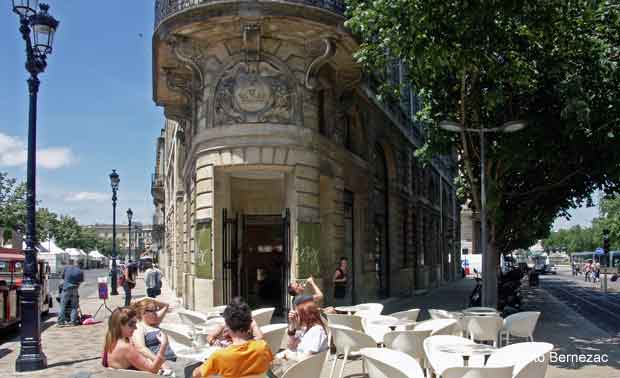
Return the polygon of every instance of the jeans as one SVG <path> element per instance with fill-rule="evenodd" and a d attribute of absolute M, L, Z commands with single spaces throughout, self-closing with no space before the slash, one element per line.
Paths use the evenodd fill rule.
<path fill-rule="evenodd" d="M 131 302 L 131 297 L 132 299 L 130 284 L 126 281 L 123 286 L 123 288 L 125 292 L 125 306 L 130 306 Z"/>
<path fill-rule="evenodd" d="M 66 313 L 70 306 L 71 311 L 70 314 L 70 321 L 73 323 L 78 323 L 78 308 L 79 304 L 78 287 L 70 287 L 63 289 L 60 308 L 60 312 L 58 320 L 59 323 L 67 323 Z"/>

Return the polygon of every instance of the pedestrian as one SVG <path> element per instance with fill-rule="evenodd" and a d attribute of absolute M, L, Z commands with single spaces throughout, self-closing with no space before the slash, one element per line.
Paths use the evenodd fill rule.
<path fill-rule="evenodd" d="M 592 266 L 590 262 L 589 261 L 584 264 L 584 268 L 585 282 L 591 282 L 591 278 Z"/>
<path fill-rule="evenodd" d="M 337 268 L 333 275 L 334 291 L 334 299 L 337 305 L 341 305 L 346 296 L 347 287 L 348 281 L 348 263 L 347 258 L 341 257 Z"/>
<path fill-rule="evenodd" d="M 145 272 L 144 279 L 146 288 L 147 296 L 151 298 L 155 298 L 161 294 L 162 280 L 161 281 L 162 276 L 162 272 L 158 268 L 156 264 L 152 264 Z"/>
<path fill-rule="evenodd" d="M 80 319 L 78 319 L 79 297 L 79 286 L 84 280 L 83 272 L 79 267 L 77 260 L 74 260 L 72 266 L 68 266 L 63 270 L 62 277 L 63 279 L 60 312 L 58 319 L 58 326 L 73 325 L 81 325 Z M 70 310 L 70 320 L 67 319 L 67 314 Z"/>
<path fill-rule="evenodd" d="M 126 307 L 130 305 L 132 296 L 131 291 L 135 286 L 136 282 L 136 278 L 137 274 L 135 265 L 130 261 L 125 268 L 123 274 L 124 278 L 123 283 L 123 288 L 125 292 L 125 305 Z"/>

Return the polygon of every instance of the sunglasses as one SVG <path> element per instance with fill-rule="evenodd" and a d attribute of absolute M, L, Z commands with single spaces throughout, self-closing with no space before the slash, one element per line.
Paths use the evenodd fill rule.
<path fill-rule="evenodd" d="M 158 310 L 156 309 L 145 309 L 144 312 L 147 313 L 157 313 Z"/>
<path fill-rule="evenodd" d="M 137 323 L 137 320 L 133 319 L 131 320 L 127 323 L 128 328 L 129 327 L 132 328 L 136 327 Z"/>

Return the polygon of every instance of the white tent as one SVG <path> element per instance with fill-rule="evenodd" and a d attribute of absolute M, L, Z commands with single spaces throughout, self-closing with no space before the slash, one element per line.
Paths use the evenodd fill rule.
<path fill-rule="evenodd" d="M 534 245 L 529 248 L 529 249 L 531 252 L 539 254 L 544 252 L 545 250 L 542 244 L 542 240 L 538 240 L 538 242 Z"/>
<path fill-rule="evenodd" d="M 71 262 L 77 261 L 79 265 L 84 266 L 85 266 L 87 260 L 87 256 L 82 250 L 74 248 L 68 248 L 64 250 L 69 254 Z"/>
<path fill-rule="evenodd" d="M 70 263 L 70 255 L 61 248 L 57 246 L 53 240 L 48 240 L 41 243 L 40 244 L 42 251 L 43 249 L 46 251 L 38 253 L 39 258 L 43 259 L 47 262 L 50 267 L 50 272 L 56 274 L 60 274 L 63 270 L 66 265 Z"/>

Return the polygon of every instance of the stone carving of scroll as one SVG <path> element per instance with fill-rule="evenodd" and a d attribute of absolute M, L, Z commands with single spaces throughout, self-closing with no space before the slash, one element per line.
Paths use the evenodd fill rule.
<path fill-rule="evenodd" d="M 245 62 L 241 61 L 231 66 L 224 72 L 215 90 L 214 103 L 214 122 L 216 126 L 240 123 L 268 123 L 287 124 L 294 123 L 294 106 L 296 97 L 294 85 L 285 72 L 267 61 L 255 62 Z"/>

